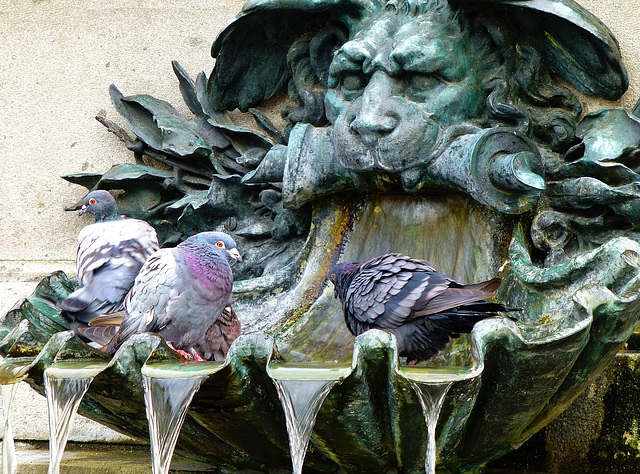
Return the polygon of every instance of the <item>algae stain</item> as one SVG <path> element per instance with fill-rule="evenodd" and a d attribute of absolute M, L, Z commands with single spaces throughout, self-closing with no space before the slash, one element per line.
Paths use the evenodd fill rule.
<path fill-rule="evenodd" d="M 624 431 L 623 436 L 622 434 L 624 444 L 628 446 L 637 452 L 640 446 L 640 441 L 638 429 L 638 419 L 633 419 L 631 424 L 630 431 Z M 638 455 L 635 456 L 638 457 Z"/>

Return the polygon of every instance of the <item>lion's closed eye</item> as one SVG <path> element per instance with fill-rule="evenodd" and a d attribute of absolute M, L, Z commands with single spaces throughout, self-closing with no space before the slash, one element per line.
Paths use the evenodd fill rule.
<path fill-rule="evenodd" d="M 365 88 L 368 82 L 368 78 L 362 73 L 350 72 L 340 76 L 340 90 L 345 99 L 352 100 L 359 96 Z"/>
<path fill-rule="evenodd" d="M 443 84 L 443 81 L 438 77 L 431 74 L 411 73 L 407 73 L 405 82 L 408 95 L 415 99 L 420 100 L 421 95 L 432 91 Z"/>

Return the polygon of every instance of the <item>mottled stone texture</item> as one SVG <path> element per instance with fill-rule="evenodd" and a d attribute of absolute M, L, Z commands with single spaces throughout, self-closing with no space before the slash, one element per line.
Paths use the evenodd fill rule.
<path fill-rule="evenodd" d="M 589 472 L 604 472 L 608 469 L 625 472 L 638 472 L 640 466 L 640 352 L 631 351 L 618 354 L 607 368 L 571 406 L 550 424 L 525 443 L 522 447 L 490 465 L 492 468 L 566 473 Z"/>

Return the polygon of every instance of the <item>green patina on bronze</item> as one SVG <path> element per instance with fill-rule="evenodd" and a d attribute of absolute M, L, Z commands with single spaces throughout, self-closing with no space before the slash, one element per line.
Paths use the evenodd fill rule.
<path fill-rule="evenodd" d="M 359 261 L 393 250 L 429 260 L 440 270 L 465 283 L 498 276 L 504 279 L 498 299 L 523 309 L 516 323 L 500 317 L 484 321 L 430 364 L 452 364 L 474 375 L 455 382 L 445 401 L 437 429 L 438 463 L 441 472 L 468 472 L 519 446 L 565 409 L 604 368 L 636 327 L 640 302 L 640 190 L 640 119 L 625 110 L 605 110 L 585 116 L 573 90 L 617 100 L 629 86 L 616 40 L 599 20 L 571 0 L 390 0 L 257 0 L 248 2 L 238 17 L 219 34 L 211 49 L 217 63 L 208 78 L 203 72 L 194 80 L 174 61 L 182 97 L 193 116 L 188 118 L 167 102 L 145 95 L 125 96 L 112 86 L 111 99 L 133 134 L 104 117 L 97 117 L 133 151 L 137 163 L 121 164 L 103 174 L 81 174 L 64 177 L 89 189 L 120 189 L 121 212 L 153 223 L 164 244 L 171 245 L 196 232 L 217 228 L 231 233 L 247 258 L 235 269 L 234 306 L 246 334 L 233 346 L 223 369 L 209 376 L 193 399 L 177 449 L 217 466 L 278 472 L 290 469 L 284 416 L 266 366 L 273 357 L 291 361 L 348 363 L 353 358 L 351 375 L 332 389 L 319 413 L 305 467 L 316 472 L 419 472 L 424 469 L 426 435 L 419 401 L 399 368 L 394 340 L 384 333 L 370 332 L 353 341 L 326 277 L 337 260 Z M 43 281 L 34 294 L 11 311 L 0 329 L 2 354 L 27 358 L 20 375 L 42 393 L 42 371 L 58 357 L 103 357 L 71 336 L 55 305 L 74 288 L 64 275 L 56 274 Z M 86 415 L 133 436 L 148 437 L 139 369 L 148 361 L 175 357 L 157 336 L 143 335 L 125 345 L 92 384 L 80 408 Z M 256 129 L 234 124 L 228 111 L 238 109 L 255 119 Z M 275 97 L 283 103 L 281 129 L 264 104 Z"/>

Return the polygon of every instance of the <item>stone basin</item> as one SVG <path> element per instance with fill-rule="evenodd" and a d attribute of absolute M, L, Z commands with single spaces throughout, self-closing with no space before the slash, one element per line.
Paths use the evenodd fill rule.
<path fill-rule="evenodd" d="M 44 393 L 44 369 L 68 359 L 108 361 L 107 367 L 95 377 L 79 408 L 83 415 L 133 437 L 148 439 L 148 424 L 144 406 L 142 371 L 149 370 L 179 378 L 200 371 L 210 373 L 192 400 L 178 441 L 177 452 L 217 467 L 276 472 L 291 470 L 285 418 L 269 369 L 271 363 L 292 363 L 341 369 L 345 379 L 332 388 L 319 411 L 305 462 L 307 472 L 423 472 L 427 437 L 421 406 L 408 377 L 454 382 L 444 401 L 436 432 L 438 472 L 462 472 L 473 470 L 519 446 L 567 407 L 604 368 L 632 332 L 637 322 L 640 244 L 622 236 L 549 268 L 533 262 L 522 225 L 513 219 L 487 211 L 463 196 L 412 198 L 371 196 L 357 207 L 334 203 L 316 212 L 308 242 L 293 267 L 259 279 L 237 282 L 234 289 L 235 307 L 245 329 L 221 367 L 181 362 L 160 337 L 152 334 L 135 335 L 111 359 L 81 342 L 69 330 L 55 305 L 76 287 L 62 271 L 46 277 L 30 297 L 18 303 L 7 315 L 0 329 L 0 351 L 6 358 L 0 367 L 3 383 L 24 380 L 40 393 Z M 354 340 L 343 325 L 341 310 L 325 277 L 334 261 L 363 259 L 392 249 L 430 259 L 436 267 L 464 283 L 498 275 L 504 280 L 498 299 L 523 309 L 516 322 L 499 317 L 478 322 L 470 337 L 461 337 L 447 351 L 413 373 L 399 361 L 394 337 L 380 331 L 370 331 Z M 503 239 L 488 238 L 500 229 Z"/>

